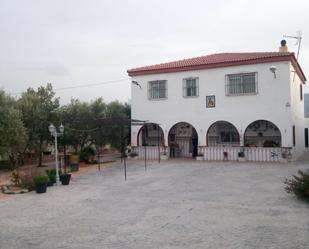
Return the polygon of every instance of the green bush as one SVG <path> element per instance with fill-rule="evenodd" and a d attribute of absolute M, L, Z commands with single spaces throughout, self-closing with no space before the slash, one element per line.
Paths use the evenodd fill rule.
<path fill-rule="evenodd" d="M 79 160 L 80 162 L 84 162 L 88 163 L 90 161 L 91 157 L 95 156 L 96 152 L 94 148 L 90 146 L 89 146 L 87 147 L 86 147 L 82 150 L 81 151 L 79 156 Z"/>
<path fill-rule="evenodd" d="M 35 185 L 33 179 L 36 175 L 37 176 L 42 174 L 37 170 L 29 169 L 31 170 L 23 171 L 14 171 L 11 176 L 11 182 L 12 180 L 14 185 L 19 187 L 29 189 L 27 190 L 31 191 L 35 189 Z"/>
<path fill-rule="evenodd" d="M 56 176 L 56 169 L 48 169 L 44 171 L 46 172 L 46 175 L 50 178 L 55 178 Z M 63 174 L 62 173 L 62 171 L 60 168 L 59 170 L 59 175 Z"/>
<path fill-rule="evenodd" d="M 47 184 L 49 180 L 48 176 L 44 175 L 38 175 L 40 176 L 35 176 L 33 179 L 33 180 L 35 184 L 36 185 L 43 184 Z"/>
<path fill-rule="evenodd" d="M 304 172 L 300 170 L 298 171 L 298 175 L 293 175 L 292 178 L 288 179 L 286 179 L 284 183 L 286 184 L 285 190 L 289 193 L 293 193 L 297 196 L 301 198 L 304 198 L 309 200 L 309 171 Z"/>

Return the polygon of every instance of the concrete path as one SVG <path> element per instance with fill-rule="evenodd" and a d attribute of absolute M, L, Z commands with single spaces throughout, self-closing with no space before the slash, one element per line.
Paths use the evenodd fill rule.
<path fill-rule="evenodd" d="M 306 164 L 298 163 L 288 165 L 272 164 L 230 163 L 210 163 L 191 161 L 171 161 L 159 164 L 152 161 L 145 172 L 142 161 L 130 161 L 128 167 L 128 181 L 124 181 L 123 170 L 120 165 L 74 178 L 69 186 L 50 187 L 46 194 L 30 193 L 16 196 L 0 201 L 0 249 L 7 249 L 44 249 L 60 248 L 67 249 L 112 249 L 116 248 L 153 249 L 189 249 L 224 249 L 253 249 L 257 248 L 300 249 L 309 248 L 309 205 L 285 193 L 283 181 L 286 177 L 296 173 L 298 169 L 309 169 Z"/>

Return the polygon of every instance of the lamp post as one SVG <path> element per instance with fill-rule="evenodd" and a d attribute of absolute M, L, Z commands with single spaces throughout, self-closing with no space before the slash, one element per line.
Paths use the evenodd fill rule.
<path fill-rule="evenodd" d="M 59 128 L 60 133 L 58 133 L 56 127 L 52 124 L 50 124 L 49 127 L 49 131 L 51 134 L 51 135 L 55 137 L 55 155 L 56 177 L 56 185 L 59 185 L 59 174 L 58 157 L 58 152 L 57 137 L 63 134 L 64 130 L 64 126 L 61 124 Z"/>

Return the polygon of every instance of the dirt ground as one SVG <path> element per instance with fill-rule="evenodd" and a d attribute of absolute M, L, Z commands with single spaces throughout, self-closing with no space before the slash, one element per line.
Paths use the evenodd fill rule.
<path fill-rule="evenodd" d="M 46 169 L 50 169 L 54 168 L 54 164 L 50 164 L 43 167 L 37 167 L 37 165 L 29 165 L 21 167 L 20 166 L 17 170 L 18 172 L 23 173 L 30 170 L 33 170 L 44 173 Z M 87 173 L 92 172 L 98 170 L 98 166 L 99 165 L 96 164 L 92 165 L 87 165 L 84 167 L 80 167 L 78 172 L 70 172 L 70 173 L 73 177 L 77 177 Z M 12 172 L 13 171 L 5 170 L 0 170 L 0 187 L 4 185 L 11 185 L 10 177 Z M 13 195 L 3 194 L 0 190 L 0 200 L 8 198 L 12 196 Z M 111 167 L 113 165 L 110 163 L 105 163 L 100 165 L 101 170 L 102 169 L 107 167 Z"/>

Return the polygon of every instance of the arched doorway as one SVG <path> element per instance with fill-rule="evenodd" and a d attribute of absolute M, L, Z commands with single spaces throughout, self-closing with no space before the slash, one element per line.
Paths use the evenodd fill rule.
<path fill-rule="evenodd" d="M 144 125 L 143 125 L 140 129 L 137 136 L 137 145 L 140 146 L 153 146 L 164 145 L 164 134 L 162 128 L 157 124 L 152 123 L 148 123 Z"/>
<path fill-rule="evenodd" d="M 235 126 L 232 124 L 226 121 L 217 121 L 210 126 L 207 132 L 207 145 L 210 146 L 239 146 L 240 144 L 240 137 L 238 132 Z"/>
<path fill-rule="evenodd" d="M 198 137 L 197 133 L 195 129 L 191 124 L 185 122 L 181 122 L 176 124 L 170 129 L 168 136 L 168 144 L 170 148 L 170 157 L 195 157 L 197 156 L 198 146 Z"/>
<path fill-rule="evenodd" d="M 279 129 L 276 125 L 269 121 L 265 120 L 257 120 L 248 125 L 248 126 L 245 131 L 244 136 L 244 145 L 250 147 L 281 147 L 281 133 Z"/>

